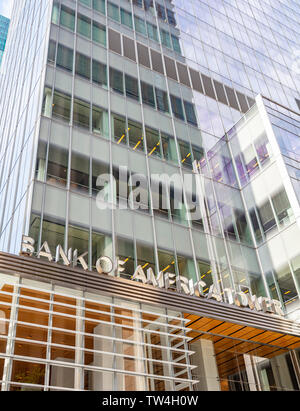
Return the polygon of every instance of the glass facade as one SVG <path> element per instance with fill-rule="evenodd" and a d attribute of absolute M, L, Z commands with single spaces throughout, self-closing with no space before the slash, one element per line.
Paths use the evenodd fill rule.
<path fill-rule="evenodd" d="M 267 297 L 279 300 L 287 317 L 299 321 L 300 269 L 299 231 L 300 227 L 298 147 L 300 98 L 299 47 L 300 6 L 296 1 L 157 0 L 64 0 L 28 2 L 21 0 L 14 7 L 5 67 L 0 86 L 0 171 L 0 250 L 15 254 L 19 253 L 22 233 L 34 238 L 37 250 L 47 241 L 53 254 L 57 245 L 83 253 L 89 251 L 86 258 L 89 269 L 95 269 L 97 257 L 102 255 L 124 261 L 124 271 L 114 275 L 129 279 L 138 267 L 158 273 L 169 273 L 203 283 L 203 295 L 207 296 L 213 287 L 225 298 L 227 288 L 253 296 Z M 168 373 L 162 381 L 143 382 L 144 389 L 178 383 Z M 49 366 L 41 366 L 43 386 L 52 387 Z M 193 386 L 191 369 L 188 365 L 183 373 L 189 388 Z M 89 370 L 76 370 L 68 373 L 72 382 L 77 372 L 89 374 Z M 81 373 L 78 385 L 69 388 L 86 386 Z M 109 372 L 116 385 L 118 378 L 113 371 Z M 145 367 L 147 360 L 143 359 L 137 367 Z M 223 386 L 234 387 L 234 373 L 232 382 Z M 65 375 L 57 370 L 57 380 Z M 9 378 L 7 385 L 18 382 Z"/>
<path fill-rule="evenodd" d="M 8 32 L 10 20 L 5 17 L 1 15 L 0 16 L 0 67 L 2 62 L 2 61 L 7 39 Z"/>

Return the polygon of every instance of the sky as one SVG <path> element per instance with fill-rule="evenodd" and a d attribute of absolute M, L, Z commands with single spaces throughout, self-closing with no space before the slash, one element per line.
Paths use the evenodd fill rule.
<path fill-rule="evenodd" d="M 13 0 L 0 0 L 0 14 L 6 16 L 4 17 L 10 18 L 11 16 L 11 12 Z"/>

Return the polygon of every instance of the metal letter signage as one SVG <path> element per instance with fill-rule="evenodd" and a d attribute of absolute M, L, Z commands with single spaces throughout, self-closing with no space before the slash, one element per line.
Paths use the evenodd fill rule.
<path fill-rule="evenodd" d="M 159 272 L 156 277 L 151 267 L 147 269 L 147 274 L 140 264 L 131 277 L 131 280 L 140 282 L 151 285 L 156 288 L 165 289 L 171 288 L 179 293 L 211 299 L 240 307 L 247 307 L 253 310 L 276 314 L 282 316 L 284 316 L 280 301 L 274 300 L 264 297 L 260 297 L 254 296 L 226 288 L 222 294 L 214 284 L 210 286 L 208 294 L 204 294 L 203 290 L 206 285 L 202 280 L 194 282 L 192 279 L 166 272 Z M 39 250 L 35 253 L 35 242 L 33 238 L 23 235 L 20 254 L 32 257 L 36 254 L 37 258 L 46 257 L 50 262 L 54 261 L 58 264 L 62 259 L 63 265 L 77 267 L 79 263 L 85 272 L 89 270 L 88 264 L 85 258 L 88 254 L 88 251 L 78 256 L 78 251 L 69 249 L 67 255 L 60 244 L 56 248 L 56 254 L 54 259 L 47 241 L 44 242 Z M 108 256 L 100 256 L 96 263 L 96 269 L 99 274 L 105 274 L 113 276 L 117 276 L 124 271 L 124 267 L 125 262 L 117 258 L 115 264 Z"/>

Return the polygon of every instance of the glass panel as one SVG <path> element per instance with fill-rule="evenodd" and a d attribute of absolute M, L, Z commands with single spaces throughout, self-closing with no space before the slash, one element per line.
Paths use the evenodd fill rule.
<path fill-rule="evenodd" d="M 92 40 L 104 46 L 106 46 L 106 28 L 103 26 L 93 21 L 93 27 L 92 36 Z"/>
<path fill-rule="evenodd" d="M 158 34 L 157 27 L 148 22 L 147 21 L 147 25 L 148 37 L 153 40 L 157 42 L 159 41 L 158 38 Z"/>
<path fill-rule="evenodd" d="M 124 94 L 123 75 L 123 73 L 119 71 L 112 68 L 110 68 L 110 87 L 115 91 L 121 94 Z"/>
<path fill-rule="evenodd" d="M 72 10 L 62 5 L 61 9 L 60 20 L 60 24 L 65 27 L 73 31 L 75 30 L 75 12 Z"/>
<path fill-rule="evenodd" d="M 107 86 L 107 69 L 106 65 L 105 65 L 94 60 L 92 62 L 92 81 L 102 86 Z"/>
<path fill-rule="evenodd" d="M 133 146 L 133 150 L 144 150 L 144 140 L 143 136 L 142 125 L 138 123 L 136 123 L 132 121 L 128 121 L 129 139 L 129 143 L 132 148 Z"/>
<path fill-rule="evenodd" d="M 106 11 L 105 0 L 93 0 L 93 9 L 103 14 L 106 14 Z"/>
<path fill-rule="evenodd" d="M 91 73 L 91 62 L 90 58 L 83 55 L 79 53 L 76 53 L 76 65 L 75 70 L 76 74 L 77 74 L 87 79 L 90 79 Z"/>
<path fill-rule="evenodd" d="M 63 46 L 60 44 L 58 45 L 57 58 L 57 63 L 56 63 L 58 67 L 71 71 L 73 70 L 73 50 Z"/>
<path fill-rule="evenodd" d="M 88 192 L 89 188 L 89 173 L 90 163 L 88 157 L 82 156 L 73 152 L 72 155 L 71 167 L 70 180 L 70 190 L 77 190 L 85 192 Z"/>
<path fill-rule="evenodd" d="M 123 117 L 116 115 L 117 114 L 112 114 L 112 135 L 113 139 L 118 143 L 116 144 L 127 144 L 127 132 L 126 119 Z"/>
<path fill-rule="evenodd" d="M 126 74 L 125 76 L 125 80 L 126 96 L 129 97 L 130 97 L 138 101 L 139 99 L 139 90 L 138 83 L 137 79 L 134 78 Z"/>
<path fill-rule="evenodd" d="M 133 241 L 117 238 L 116 245 L 116 254 L 119 259 L 125 262 L 125 264 L 121 266 L 125 270 L 119 275 L 124 278 L 130 279 L 134 272 L 135 267 L 134 250 L 134 246 Z"/>
<path fill-rule="evenodd" d="M 22 383 L 27 384 L 40 385 L 44 385 L 45 373 L 45 365 L 19 361 L 13 361 L 12 370 L 11 381 L 21 384 Z M 43 390 L 43 388 L 22 386 L 15 385 L 14 387 L 10 387 L 10 391 L 28 391 Z"/>
<path fill-rule="evenodd" d="M 120 21 L 119 8 L 119 7 L 109 2 L 108 1 L 108 6 L 107 4 L 108 10 L 108 16 L 114 20 L 118 22 Z"/>
<path fill-rule="evenodd" d="M 177 154 L 176 145 L 175 141 L 173 137 L 162 134 L 161 136 L 163 152 L 164 158 L 168 161 L 169 161 L 173 162 L 177 164 L 178 163 L 178 159 Z"/>
<path fill-rule="evenodd" d="M 53 99 L 52 113 L 53 117 L 56 117 L 62 119 L 66 121 L 70 121 L 71 107 L 71 98 L 68 96 L 62 93 L 58 92 L 54 92 Z"/>
<path fill-rule="evenodd" d="M 159 89 L 155 88 L 156 98 L 157 108 L 159 111 L 168 112 L 169 112 L 169 109 L 168 96 L 166 92 Z"/>
<path fill-rule="evenodd" d="M 146 36 L 147 36 L 147 33 L 145 21 L 137 16 L 134 16 L 135 26 L 135 30 L 140 33 Z"/>
<path fill-rule="evenodd" d="M 77 23 L 77 30 L 78 34 L 80 34 L 90 39 L 91 37 L 91 20 L 88 18 L 84 16 L 79 14 L 78 16 Z"/>
<path fill-rule="evenodd" d="M 93 133 L 101 134 L 107 137 L 109 136 L 108 125 L 108 115 L 107 111 L 95 106 L 93 106 L 92 113 L 92 129 Z"/>
<path fill-rule="evenodd" d="M 150 156 L 154 155 L 155 156 L 161 157 L 161 148 L 159 132 L 155 130 L 148 128 L 146 128 L 146 133 L 147 147 L 148 155 Z"/>
<path fill-rule="evenodd" d="M 89 129 L 90 125 L 90 106 L 89 104 L 77 99 L 74 99 L 73 123 L 75 125 Z"/>
<path fill-rule="evenodd" d="M 185 120 L 184 115 L 182 102 L 180 98 L 170 95 L 171 100 L 172 110 L 175 117 L 179 119 L 184 121 Z"/>
<path fill-rule="evenodd" d="M 156 272 L 155 265 L 154 248 L 140 242 L 137 242 L 136 246 L 137 254 L 137 265 L 141 265 L 145 272 L 151 267 L 154 273 Z"/>
<path fill-rule="evenodd" d="M 68 159 L 68 152 L 58 146 L 50 145 L 49 148 L 48 162 L 47 173 L 47 183 L 57 185 L 66 186 L 67 181 Z"/>
<path fill-rule="evenodd" d="M 132 14 L 129 12 L 121 8 L 121 23 L 132 29 L 133 29 L 133 25 Z"/>
<path fill-rule="evenodd" d="M 155 108 L 155 99 L 153 86 L 145 83 L 143 82 L 141 82 L 141 87 L 143 103 Z"/>

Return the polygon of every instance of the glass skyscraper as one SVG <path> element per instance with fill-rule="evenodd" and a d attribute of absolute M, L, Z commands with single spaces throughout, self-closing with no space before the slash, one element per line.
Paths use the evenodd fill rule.
<path fill-rule="evenodd" d="M 17 0 L 14 5 L 7 51 L 0 88 L 0 274 L 0 349 L 0 378 L 3 390 L 37 389 L 138 390 L 299 390 L 300 304 L 300 166 L 300 4 L 295 0 Z M 98 290 L 93 279 L 97 272 L 107 276 L 108 291 Z M 28 247 L 19 254 L 23 235 L 27 235 Z M 98 268 L 101 255 L 111 269 Z M 153 286 L 167 294 L 151 295 Z M 64 282 L 54 275 L 61 266 Z M 91 275 L 91 280 L 81 278 L 83 270 Z M 128 287 L 128 295 L 117 290 Z M 33 268 L 37 256 L 40 266 Z"/>
<path fill-rule="evenodd" d="M 6 42 L 7 38 L 8 31 L 10 20 L 5 17 L 1 15 L 0 16 L 0 66 L 2 61 L 2 60 L 5 49 Z"/>

